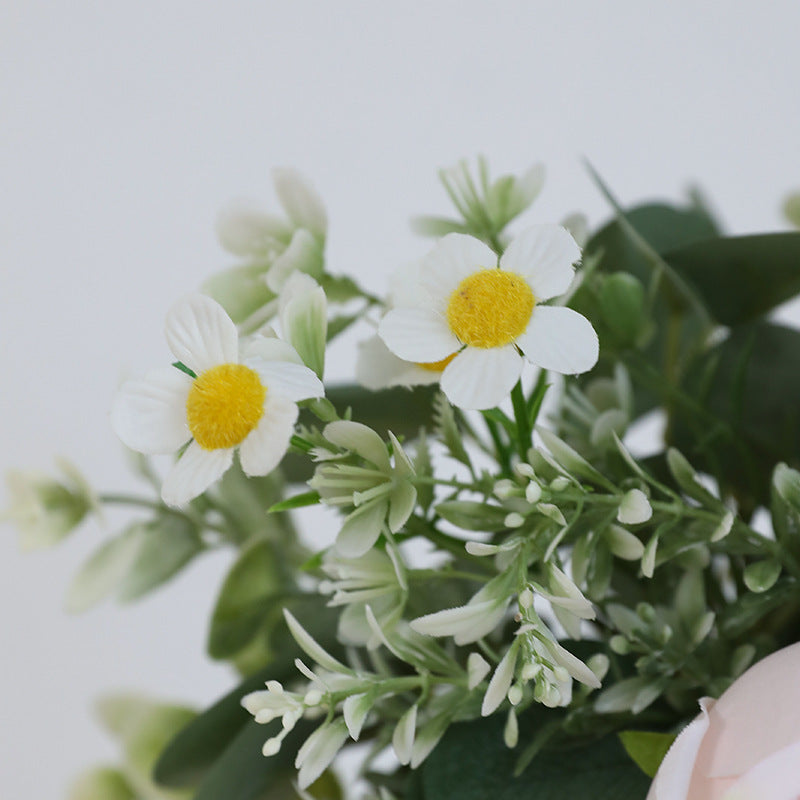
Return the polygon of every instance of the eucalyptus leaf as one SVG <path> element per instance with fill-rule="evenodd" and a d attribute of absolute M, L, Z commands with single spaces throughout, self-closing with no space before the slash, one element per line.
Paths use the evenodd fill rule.
<path fill-rule="evenodd" d="M 453 500 L 438 504 L 435 508 L 436 512 L 444 519 L 452 524 L 465 530 L 489 532 L 497 532 L 507 528 L 505 521 L 508 512 L 501 507 L 475 501 Z"/>
<path fill-rule="evenodd" d="M 134 561 L 119 588 L 117 598 L 122 602 L 129 602 L 139 598 L 168 581 L 174 575 L 204 548 L 196 528 L 192 522 L 178 515 L 165 515 L 142 527 L 141 543 Z"/>
<path fill-rule="evenodd" d="M 620 732 L 619 737 L 627 753 L 649 778 L 654 778 L 657 771 L 667 752 L 676 738 L 675 734 L 645 731 L 631 731 Z"/>
<path fill-rule="evenodd" d="M 67 610 L 72 613 L 78 613 L 88 609 L 105 599 L 116 589 L 136 561 L 146 533 L 144 523 L 134 523 L 121 534 L 103 544 L 84 564 L 74 578 L 68 590 L 66 605 Z"/>

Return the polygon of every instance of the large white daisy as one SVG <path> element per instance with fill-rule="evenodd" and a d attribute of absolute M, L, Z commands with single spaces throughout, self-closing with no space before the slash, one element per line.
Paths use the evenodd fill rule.
<path fill-rule="evenodd" d="M 574 263 L 581 257 L 579 248 L 567 230 L 557 225 L 533 226 L 514 239 L 498 261 L 497 255 L 479 239 L 456 232 L 443 237 L 425 258 L 413 292 L 413 300 L 389 311 L 380 323 L 379 334 L 391 351 L 402 360 L 431 365 L 454 356 L 442 371 L 441 387 L 453 405 L 469 409 L 486 409 L 497 405 L 508 395 L 522 373 L 523 358 L 544 369 L 568 375 L 587 371 L 598 361 L 598 337 L 588 320 L 570 308 L 541 304 L 566 292 L 574 276 Z"/>
<path fill-rule="evenodd" d="M 111 416 L 114 431 L 130 449 L 147 454 L 173 453 L 191 442 L 166 477 L 162 487 L 162 500 L 171 506 L 181 506 L 203 492 L 232 465 L 234 451 L 238 446 L 241 465 L 247 475 L 266 475 L 278 465 L 288 446 L 298 414 L 297 401 L 324 394 L 323 385 L 290 345 L 278 339 L 259 336 L 240 344 L 237 328 L 217 302 L 198 293 L 179 301 L 168 313 L 165 328 L 168 345 L 176 359 L 193 373 L 194 377 L 173 366 L 152 371 L 142 379 L 125 382 L 115 400 Z"/>

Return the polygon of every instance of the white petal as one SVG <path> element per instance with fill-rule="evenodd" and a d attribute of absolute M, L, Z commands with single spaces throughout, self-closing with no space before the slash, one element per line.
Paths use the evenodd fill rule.
<path fill-rule="evenodd" d="M 390 507 L 388 519 L 389 527 L 392 533 L 398 532 L 408 519 L 416 506 L 417 490 L 411 482 L 405 481 L 400 481 L 395 485 L 390 494 Z"/>
<path fill-rule="evenodd" d="M 391 468 L 387 448 L 380 436 L 371 428 L 361 423 L 344 420 L 340 420 L 328 424 L 323 431 L 323 436 L 332 443 L 342 448 L 352 450 L 365 459 L 376 465 L 382 471 L 388 474 Z"/>
<path fill-rule="evenodd" d="M 529 361 L 542 368 L 563 374 L 577 374 L 588 371 L 597 363 L 599 348 L 597 335 L 589 321 L 576 312 L 566 307 L 535 306 L 526 331 L 515 341 Z"/>
<path fill-rule="evenodd" d="M 200 447 L 196 442 L 192 442 L 168 474 L 162 486 L 162 499 L 167 505 L 181 507 L 199 495 L 220 478 L 231 465 L 233 457 L 233 448 L 206 450 Z"/>
<path fill-rule="evenodd" d="M 289 217 L 295 225 L 306 229 L 319 236 L 324 236 L 327 228 L 327 215 L 323 204 L 317 192 L 305 178 L 296 170 L 289 168 L 276 168 L 271 172 L 276 192 L 281 204 Z"/>
<path fill-rule="evenodd" d="M 483 699 L 481 710 L 481 716 L 487 716 L 497 709 L 506 697 L 514 676 L 517 658 L 519 640 L 516 640 L 506 653 L 496 669 L 490 681 Z"/>
<path fill-rule="evenodd" d="M 251 431 L 240 445 L 239 454 L 243 471 L 248 475 L 266 475 L 278 465 L 288 448 L 298 414 L 298 409 L 295 403 L 268 390 L 264 406 L 264 414 L 255 429 Z"/>
<path fill-rule="evenodd" d="M 345 699 L 343 706 L 343 717 L 347 726 L 349 734 L 354 741 L 358 740 L 362 728 L 368 714 L 374 702 L 374 698 L 367 693 L 351 695 Z"/>
<path fill-rule="evenodd" d="M 241 347 L 241 362 L 249 366 L 252 360 L 286 362 L 302 365 L 302 360 L 296 350 L 288 343 L 273 336 L 257 335 L 248 339 Z"/>
<path fill-rule="evenodd" d="M 216 225 L 217 236 L 223 248 L 235 255 L 243 257 L 266 257 L 291 236 L 291 229 L 285 221 L 274 215 L 266 213 L 250 201 L 240 200 L 230 204 L 219 213 Z"/>
<path fill-rule="evenodd" d="M 579 260 L 581 255 L 579 248 L 569 232 L 563 227 L 556 225 L 538 225 L 528 229 L 513 240 L 504 253 L 500 262 L 501 268 L 524 276 L 528 281 L 537 301 L 542 301 L 565 293 L 571 284 L 574 273 L 573 264 Z"/>
<path fill-rule="evenodd" d="M 356 379 L 364 387 L 374 391 L 395 386 L 411 386 L 432 384 L 439 381 L 442 372 L 424 369 L 413 362 L 402 360 L 391 352 L 380 337 L 375 335 L 359 344 L 356 366 Z"/>
<path fill-rule="evenodd" d="M 520 376 L 523 364 L 522 359 L 513 344 L 497 348 L 481 348 L 467 347 L 445 368 L 441 380 L 441 388 L 452 404 L 463 409 L 487 409 L 499 405 L 510 393 Z"/>
<path fill-rule="evenodd" d="M 380 336 L 393 353 L 404 360 L 420 363 L 430 363 L 440 361 L 460 349 L 462 345 L 449 328 L 444 316 L 427 309 L 400 308 L 391 310 L 382 318 L 378 331 Z"/>
<path fill-rule="evenodd" d="M 406 765 L 410 762 L 416 729 L 417 705 L 413 705 L 400 719 L 395 728 L 392 739 L 393 748 L 397 757 L 401 764 Z"/>
<path fill-rule="evenodd" d="M 198 375 L 211 367 L 221 364 L 238 362 L 238 335 L 236 327 L 221 305 L 207 296 L 197 293 L 189 296 L 176 303 L 168 313 L 165 328 L 168 345 L 176 358 Z"/>
<path fill-rule="evenodd" d="M 144 379 L 126 381 L 120 389 L 115 398 L 111 413 L 111 423 L 116 434 L 128 447 L 138 452 L 151 454 L 175 452 L 192 437 L 187 424 L 186 406 L 187 398 L 193 381 L 188 375 L 173 367 L 165 367 L 148 373 Z"/>
<path fill-rule="evenodd" d="M 426 295 L 420 300 L 441 313 L 445 312 L 451 295 L 462 281 L 470 275 L 483 269 L 496 268 L 498 256 L 486 244 L 471 236 L 458 233 L 452 233 L 443 237 L 423 259 L 420 268 L 422 279 L 421 285 Z"/>
<path fill-rule="evenodd" d="M 648 521 L 652 516 L 652 508 L 646 495 L 639 489 L 630 489 L 623 497 L 620 503 L 617 514 L 617 520 L 624 524 L 639 524 Z"/>
<path fill-rule="evenodd" d="M 348 737 L 348 731 L 344 720 L 340 718 L 329 724 L 324 724 L 313 733 L 298 753 L 296 764 L 299 768 L 298 783 L 301 789 L 307 788 L 319 777 L 330 764 Z"/>
<path fill-rule="evenodd" d="M 344 524 L 337 537 L 336 546 L 337 551 L 346 557 L 353 558 L 363 555 L 374 545 L 380 535 L 388 507 L 388 503 L 384 500 L 364 504 L 351 513 L 345 520 Z"/>
<path fill-rule="evenodd" d="M 324 386 L 317 376 L 307 366 L 283 362 L 268 362 L 252 359 L 248 363 L 259 375 L 268 395 L 272 392 L 294 402 L 307 399 L 320 397 L 324 395 Z"/>

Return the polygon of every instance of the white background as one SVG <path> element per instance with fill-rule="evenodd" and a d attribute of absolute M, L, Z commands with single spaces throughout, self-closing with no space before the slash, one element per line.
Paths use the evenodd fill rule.
<path fill-rule="evenodd" d="M 498 171 L 520 171 L 539 159 L 549 168 L 545 192 L 527 219 L 553 222 L 578 209 L 597 222 L 608 212 L 580 161 L 588 156 L 625 203 L 655 196 L 677 199 L 692 180 L 706 187 L 731 232 L 779 229 L 781 198 L 800 184 L 800 105 L 798 101 L 798 8 L 795 2 L 464 2 L 152 2 L 3 0 L 0 34 L 0 466 L 51 469 L 53 454 L 67 454 L 104 489 L 134 488 L 106 418 L 118 379 L 162 363 L 167 354 L 162 335 L 163 316 L 174 300 L 231 261 L 216 244 L 212 227 L 217 209 L 233 197 L 250 196 L 274 206 L 268 172 L 273 165 L 295 165 L 313 178 L 330 211 L 329 264 L 333 271 L 354 271 L 375 291 L 383 290 L 387 273 L 426 248 L 406 227 L 412 213 L 448 211 L 434 171 L 462 156 L 486 153 Z M 92 524 L 57 550 L 22 556 L 11 527 L 0 528 L 0 754 L 0 798 L 61 798 L 70 777 L 90 762 L 113 756 L 113 747 L 90 719 L 91 697 L 119 686 L 139 689 L 204 705 L 231 685 L 227 671 L 203 658 L 205 623 L 227 560 L 208 558 L 167 589 L 131 608 L 105 607 L 75 619 L 61 611 L 68 578 L 104 534 Z M 354 354 L 348 350 L 334 362 L 333 377 L 348 376 Z"/>

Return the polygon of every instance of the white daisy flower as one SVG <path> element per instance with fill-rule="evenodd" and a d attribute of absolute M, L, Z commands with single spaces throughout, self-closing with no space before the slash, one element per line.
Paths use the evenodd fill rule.
<path fill-rule="evenodd" d="M 507 396 L 521 375 L 523 358 L 544 369 L 569 375 L 588 371 L 598 360 L 598 338 L 588 319 L 566 307 L 542 305 L 544 301 L 567 292 L 574 274 L 573 264 L 580 258 L 580 251 L 569 232 L 557 225 L 533 226 L 513 240 L 500 259 L 486 244 L 472 237 L 455 233 L 443 237 L 426 257 L 416 286 L 415 301 L 388 311 L 379 327 L 379 334 L 392 352 L 402 360 L 430 364 L 455 356 L 443 369 L 441 387 L 453 405 L 469 409 L 486 409 L 497 405 Z"/>
<path fill-rule="evenodd" d="M 298 414 L 297 401 L 324 395 L 323 385 L 290 345 L 275 338 L 255 337 L 240 346 L 237 328 L 219 304 L 204 295 L 194 293 L 178 303 L 168 312 L 165 329 L 168 346 L 178 361 L 194 373 L 194 378 L 173 366 L 150 372 L 144 379 L 125 382 L 117 396 L 110 416 L 117 436 L 131 449 L 148 454 L 173 453 L 192 441 L 168 474 L 162 486 L 162 500 L 171 506 L 181 506 L 203 492 L 231 466 L 237 446 L 242 467 L 247 475 L 266 475 L 278 465 L 288 446 Z"/>

